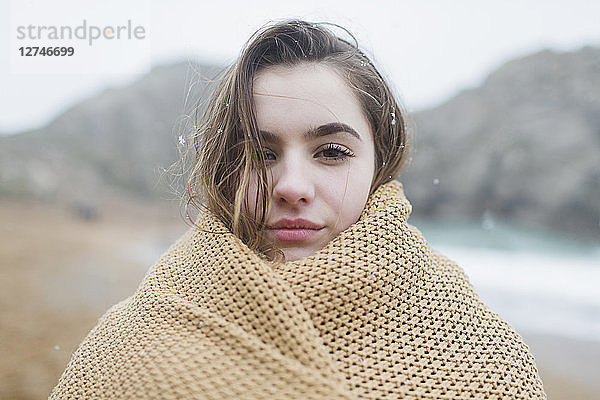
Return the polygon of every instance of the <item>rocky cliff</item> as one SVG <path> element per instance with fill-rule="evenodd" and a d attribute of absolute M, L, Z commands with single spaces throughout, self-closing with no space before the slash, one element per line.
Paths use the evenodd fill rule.
<path fill-rule="evenodd" d="M 404 178 L 409 196 L 413 201 L 416 213 L 430 217 L 452 218 L 494 216 L 528 225 L 541 226 L 585 234 L 600 240 L 600 49 L 587 47 L 578 51 L 565 53 L 545 51 L 506 63 L 490 75 L 479 88 L 464 91 L 440 106 L 414 115 L 417 129 L 415 160 Z"/>

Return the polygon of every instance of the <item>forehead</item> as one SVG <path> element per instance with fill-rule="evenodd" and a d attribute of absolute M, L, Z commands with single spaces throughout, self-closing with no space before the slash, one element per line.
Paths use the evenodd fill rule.
<path fill-rule="evenodd" d="M 306 63 L 294 66 L 276 66 L 267 68 L 259 72 L 255 78 L 253 102 L 258 123 L 261 129 L 275 129 L 279 127 L 304 129 L 308 125 L 312 125 L 333 122 L 342 122 L 350 125 L 359 130 L 368 129 L 360 104 L 353 91 L 335 69 L 322 63 Z"/>
<path fill-rule="evenodd" d="M 351 90 L 336 69 L 323 63 L 302 63 L 293 66 L 279 65 L 268 67 L 258 72 L 254 80 L 254 92 L 288 92 L 292 91 L 301 94 L 309 95 L 330 93 L 328 89 L 341 89 L 345 91 Z"/>

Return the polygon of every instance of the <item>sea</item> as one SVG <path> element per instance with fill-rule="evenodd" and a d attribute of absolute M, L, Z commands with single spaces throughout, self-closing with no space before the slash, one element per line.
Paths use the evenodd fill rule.
<path fill-rule="evenodd" d="M 543 334 L 590 341 L 600 342 L 600 235 L 597 241 L 576 239 L 566 235 L 524 228 L 494 220 L 488 216 L 479 221 L 470 222 L 411 220 L 412 224 L 421 230 L 431 246 L 455 262 L 463 268 L 483 302 L 508 322 L 521 334 Z"/>

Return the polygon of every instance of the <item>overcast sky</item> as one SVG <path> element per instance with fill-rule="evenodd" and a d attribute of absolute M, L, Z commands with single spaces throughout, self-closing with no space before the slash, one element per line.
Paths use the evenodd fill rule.
<path fill-rule="evenodd" d="M 110 86 L 121 86 L 140 76 L 154 65 L 189 59 L 225 63 L 232 61 L 243 44 L 256 29 L 270 20 L 292 17 L 333 22 L 349 28 L 397 90 L 407 109 L 412 111 L 436 105 L 465 88 L 476 86 L 491 71 L 508 60 L 547 48 L 563 51 L 575 50 L 586 45 L 600 46 L 600 0 L 525 0 L 517 1 L 495 0 L 407 0 L 373 1 L 368 7 L 366 1 L 342 0 L 329 1 L 317 0 L 288 1 L 284 0 L 225 1 L 179 0 L 106 0 L 102 1 L 78 0 L 0 0 L 0 25 L 3 29 L 0 48 L 0 132 L 9 133 L 41 126 L 73 104 Z M 77 72 L 41 67 L 44 62 L 58 62 L 58 58 L 44 60 L 40 57 L 18 57 L 18 46 L 27 44 L 15 41 L 18 24 L 79 26 L 83 20 L 102 27 L 132 22 L 145 28 L 145 36 L 142 48 L 122 39 L 120 50 L 106 53 L 100 61 L 94 58 L 114 44 L 107 41 L 90 46 L 80 43 L 75 46 L 79 56 L 83 54 L 87 65 L 77 66 Z M 26 72 L 19 62 L 24 60 L 45 74 Z M 114 67 L 111 73 L 96 71 L 101 65 Z"/>

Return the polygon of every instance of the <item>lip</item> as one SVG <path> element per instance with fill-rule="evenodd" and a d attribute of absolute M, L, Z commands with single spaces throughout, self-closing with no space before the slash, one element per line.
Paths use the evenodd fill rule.
<path fill-rule="evenodd" d="M 272 231 L 274 236 L 280 241 L 304 241 L 309 239 L 315 235 L 325 227 L 322 226 L 302 218 L 294 219 L 283 218 L 268 227 Z"/>

